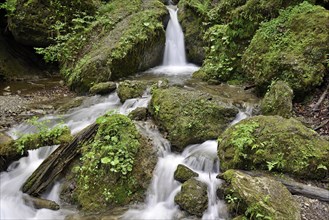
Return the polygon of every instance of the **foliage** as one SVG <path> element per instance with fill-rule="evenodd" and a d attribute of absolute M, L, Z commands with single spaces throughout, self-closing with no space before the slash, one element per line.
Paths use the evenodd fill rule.
<path fill-rule="evenodd" d="M 0 4 L 0 9 L 5 9 L 7 13 L 7 17 L 8 16 L 12 15 L 15 11 L 16 10 L 16 6 L 17 0 L 6 0 L 5 2 L 1 3 Z"/>
<path fill-rule="evenodd" d="M 207 75 L 203 78 L 207 80 L 212 79 L 223 81 L 233 80 L 244 81 L 246 80 L 241 64 L 241 57 L 256 31 L 259 27 L 260 23 L 276 17 L 280 9 L 287 7 L 289 5 L 295 5 L 303 0 L 290 1 L 272 0 L 269 1 L 265 0 L 260 1 L 256 0 L 245 1 L 247 0 L 223 0 L 209 10 L 207 14 L 207 18 L 205 24 L 209 28 L 204 36 L 207 44 L 206 49 L 206 58 L 201 70 Z"/>
<path fill-rule="evenodd" d="M 47 121 L 39 121 L 37 116 L 32 118 L 27 120 L 27 123 L 30 124 L 36 128 L 37 132 L 38 133 L 32 134 L 25 134 L 20 137 L 14 144 L 16 150 L 22 154 L 28 150 L 35 149 L 39 148 L 39 147 L 52 145 L 59 144 L 65 142 L 71 141 L 71 137 L 69 129 L 67 126 L 63 126 L 63 124 L 59 124 L 52 128 L 47 127 Z"/>
<path fill-rule="evenodd" d="M 137 183 L 132 173 L 135 162 L 136 155 L 141 145 L 140 136 L 135 126 L 131 120 L 124 115 L 114 114 L 110 113 L 97 119 L 99 126 L 98 130 L 93 140 L 82 148 L 81 166 L 73 168 L 78 175 L 77 188 L 77 192 L 78 199 L 84 209 L 102 209 L 109 205 L 124 203 L 132 193 L 131 189 L 135 189 Z M 90 204 L 96 195 L 98 202 L 94 201 Z"/>
<path fill-rule="evenodd" d="M 295 7 L 291 7 L 281 12 L 279 17 L 268 22 L 263 23 L 255 35 L 248 48 L 243 56 L 243 62 L 245 71 L 253 80 L 259 88 L 265 90 L 272 80 L 282 80 L 288 82 L 296 94 L 302 94 L 319 85 L 323 82 L 323 78 L 326 72 L 329 49 L 329 40 L 328 35 L 329 29 L 328 25 L 329 13 L 326 9 L 305 2 Z"/>

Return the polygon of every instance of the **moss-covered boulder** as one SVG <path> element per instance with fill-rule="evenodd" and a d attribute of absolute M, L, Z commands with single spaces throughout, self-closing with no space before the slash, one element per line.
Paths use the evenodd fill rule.
<path fill-rule="evenodd" d="M 199 6 L 196 1 L 186 0 L 184 1 L 180 1 L 178 8 L 179 8 L 178 15 L 184 34 L 187 59 L 191 62 L 201 65 L 205 57 L 204 47 L 205 45 L 203 38 L 203 26 L 202 22 L 204 22 L 206 14 L 207 11 L 203 10 Z"/>
<path fill-rule="evenodd" d="M 82 0 L 78 1 L 64 0 L 45 0 L 41 1 L 35 0 L 11 0 L 14 6 L 9 14 L 8 21 L 8 26 L 16 41 L 20 42 L 22 44 L 32 46 L 47 46 L 52 42 L 49 38 L 57 35 L 59 31 L 63 31 L 63 25 L 72 26 L 75 18 L 88 15 L 94 15 L 98 6 L 100 5 L 101 1 L 99 0 Z"/>
<path fill-rule="evenodd" d="M 229 205 L 230 212 L 234 215 L 243 215 L 249 219 L 286 219 L 297 220 L 301 219 L 299 205 L 284 185 L 270 178 L 264 177 L 253 177 L 236 170 L 228 170 L 223 174 L 223 178 L 226 180 L 227 184 L 224 184 L 225 197 Z"/>
<path fill-rule="evenodd" d="M 262 24 L 261 28 L 257 31 L 243 57 L 244 70 L 253 80 L 260 89 L 264 89 L 275 79 L 279 79 L 288 82 L 296 94 L 302 94 L 321 84 L 328 68 L 327 62 L 329 50 L 329 27 L 328 23 L 329 17 L 329 11 L 320 6 L 315 6 L 307 2 L 305 2 L 297 6 L 282 11 L 279 17 L 268 22 Z"/>
<path fill-rule="evenodd" d="M 148 189 L 157 158 L 156 153 L 152 146 L 146 139 L 141 136 L 133 122 L 127 116 L 116 114 L 103 116 L 97 119 L 99 126 L 97 133 L 91 142 L 82 147 L 81 151 L 82 155 L 78 166 L 72 169 L 77 173 L 73 177 L 76 182 L 76 187 L 73 191 L 73 197 L 82 210 L 90 212 L 101 212 L 110 209 L 114 207 L 127 205 L 131 202 L 143 201 L 147 187 Z"/>
<path fill-rule="evenodd" d="M 198 177 L 199 176 L 198 173 L 195 172 L 189 168 L 184 165 L 180 164 L 177 167 L 177 168 L 174 173 L 174 179 L 182 183 L 186 182 L 188 180 L 194 177 Z"/>
<path fill-rule="evenodd" d="M 119 83 L 117 92 L 121 102 L 123 103 L 128 99 L 140 97 L 142 96 L 147 87 L 147 85 L 145 82 L 139 81 L 134 81 L 126 80 L 124 81 Z"/>
<path fill-rule="evenodd" d="M 188 90 L 181 88 L 174 87 L 166 89 L 158 89 L 154 90 L 150 104 L 149 109 L 155 120 L 155 121 L 162 131 L 167 132 L 167 137 L 175 150 L 182 151 L 187 145 L 201 142 L 218 137 L 235 117 L 238 112 L 236 108 L 227 106 L 217 101 L 212 95 L 194 90 Z"/>
<path fill-rule="evenodd" d="M 147 120 L 148 114 L 148 109 L 144 107 L 139 107 L 135 109 L 129 113 L 128 117 L 133 120 L 139 121 L 143 121 Z"/>
<path fill-rule="evenodd" d="M 92 86 L 89 91 L 90 94 L 98 94 L 103 95 L 113 92 L 115 89 L 116 91 L 116 83 L 114 82 L 102 82 L 104 83 L 99 83 Z"/>
<path fill-rule="evenodd" d="M 74 52 L 68 59 L 61 60 L 61 72 L 66 79 L 69 86 L 76 91 L 83 92 L 89 89 L 93 83 L 97 83 L 122 78 L 153 67 L 161 63 L 165 40 L 165 33 L 162 22 L 167 13 L 165 6 L 161 1 L 155 0 L 141 1 L 143 0 L 114 0 L 107 3 L 100 10 L 94 21 L 90 26 L 67 43 L 65 46 Z M 83 41 L 80 39 L 81 33 L 84 37 Z"/>
<path fill-rule="evenodd" d="M 52 129 L 46 129 L 42 130 L 38 133 L 32 134 L 26 134 L 22 136 L 17 140 L 13 140 L 4 134 L 0 134 L 0 162 L 1 166 L 0 169 L 1 171 L 5 170 L 10 163 L 26 155 L 28 150 L 37 149 L 44 146 L 48 146 L 67 143 L 71 141 L 72 137 L 69 129 L 67 126 L 61 127 L 63 126 L 57 126 Z"/>
<path fill-rule="evenodd" d="M 241 57 L 257 30 L 262 22 L 267 21 L 276 17 L 279 15 L 279 11 L 290 6 L 303 2 L 305 0 L 288 0 L 290 1 L 275 0 L 221 0 L 208 10 L 207 31 L 204 36 L 206 43 L 206 58 L 201 69 L 205 74 L 203 76 L 206 80 L 213 79 L 221 81 L 239 80 L 240 81 L 245 80 L 244 70 L 242 68 Z"/>
<path fill-rule="evenodd" d="M 302 178 L 308 178 L 321 179 L 328 176 L 329 160 L 329 142 L 325 140 L 314 131 L 306 127 L 300 122 L 292 118 L 288 119 L 278 116 L 256 116 L 244 120 L 229 128 L 218 138 L 218 155 L 220 159 L 222 169 L 243 169 L 247 170 L 256 169 L 276 171 L 293 174 Z"/>
<path fill-rule="evenodd" d="M 206 184 L 199 181 L 194 178 L 192 178 L 183 183 L 181 187 L 181 191 L 175 196 L 175 203 L 177 203 L 181 209 L 185 210 L 186 211 L 190 214 L 199 216 L 200 217 L 202 216 L 204 211 L 207 209 L 208 205 L 207 186 Z"/>
<path fill-rule="evenodd" d="M 292 108 L 293 92 L 289 85 L 286 82 L 282 81 L 277 81 L 272 84 L 269 90 L 265 95 L 260 105 L 262 114 L 265 115 L 278 115 L 286 118 L 290 118 L 292 115 Z"/>

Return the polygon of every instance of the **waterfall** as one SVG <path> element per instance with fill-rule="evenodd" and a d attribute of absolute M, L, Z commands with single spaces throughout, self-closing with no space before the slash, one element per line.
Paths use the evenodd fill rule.
<path fill-rule="evenodd" d="M 177 14 L 178 10 L 177 8 L 172 6 L 167 6 L 170 15 L 170 19 L 167 26 L 166 33 L 166 39 L 164 57 L 163 62 L 164 66 L 184 66 L 188 63 L 186 61 L 185 48 L 184 35 L 181 27 L 179 23 Z"/>

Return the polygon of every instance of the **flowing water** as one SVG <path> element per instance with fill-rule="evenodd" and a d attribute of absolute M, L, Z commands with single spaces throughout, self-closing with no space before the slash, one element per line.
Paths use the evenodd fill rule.
<path fill-rule="evenodd" d="M 199 174 L 198 180 L 207 184 L 209 201 L 208 208 L 203 215 L 203 219 L 228 219 L 224 202 L 217 199 L 216 192 L 222 181 L 215 177 L 219 172 L 219 162 L 217 156 L 217 141 L 211 140 L 198 144 L 189 146 L 180 154 L 171 152 L 170 143 L 162 137 L 158 130 L 148 122 L 138 123 L 141 131 L 151 139 L 158 152 L 158 161 L 151 184 L 148 190 L 145 204 L 140 204 L 125 213 L 121 218 L 128 219 L 175 219 L 184 217 L 184 213 L 182 213 L 174 202 L 175 195 L 179 192 L 181 184 L 172 178 L 178 164 L 184 164 Z M 57 146 L 51 146 L 28 152 L 29 156 L 12 163 L 6 172 L 0 173 L 0 219 L 62 219 L 72 211 L 62 209 L 58 211 L 43 209 L 37 210 L 28 205 L 24 200 L 24 194 L 19 190 L 25 181 L 42 162 Z M 68 126 L 74 135 L 96 120 L 96 118 L 111 110 L 126 114 L 138 107 L 146 107 L 150 99 L 149 91 L 146 91 L 142 98 L 129 99 L 122 106 L 116 93 L 105 96 L 96 96 L 87 98 L 81 106 L 70 110 L 66 115 L 49 115 L 39 120 L 45 121 L 50 127 L 62 122 Z M 173 80 L 181 80 L 181 74 L 188 78 L 194 71 L 199 70 L 197 66 L 187 63 L 185 56 L 184 39 L 183 33 L 177 19 L 177 8 L 169 7 L 170 19 L 166 33 L 167 38 L 163 66 L 149 70 L 144 74 L 166 75 L 166 77 L 174 77 Z M 24 123 L 15 127 L 8 132 L 13 138 L 17 138 L 18 133 L 34 133 L 36 129 Z M 59 203 L 59 192 L 60 184 L 56 183 L 49 192 L 44 194 L 43 198 L 53 200 Z M 234 124 L 251 113 L 240 112 Z"/>

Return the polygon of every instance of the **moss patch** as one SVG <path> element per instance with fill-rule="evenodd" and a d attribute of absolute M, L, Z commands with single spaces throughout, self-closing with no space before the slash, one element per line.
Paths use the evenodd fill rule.
<path fill-rule="evenodd" d="M 182 151 L 188 144 L 199 143 L 211 139 L 216 138 L 228 125 L 235 117 L 238 112 L 238 110 L 232 107 L 228 107 L 221 103 L 215 100 L 215 98 L 209 94 L 196 91 L 191 91 L 174 87 L 166 89 L 158 89 L 154 90 L 149 109 L 159 127 L 166 132 L 171 143 L 177 150 Z"/>
<path fill-rule="evenodd" d="M 125 205 L 132 201 L 141 200 L 152 176 L 152 172 L 156 162 L 156 156 L 149 143 L 144 139 L 140 135 L 132 121 L 124 115 L 115 114 L 101 117 L 97 121 L 100 125 L 96 135 L 93 141 L 83 146 L 82 151 L 81 166 L 73 168 L 77 171 L 77 186 L 74 192 L 74 196 L 84 211 L 95 212 L 104 211 L 113 207 Z"/>
<path fill-rule="evenodd" d="M 324 76 L 328 67 L 329 39 L 328 35 L 329 29 L 328 23 L 329 17 L 329 11 L 319 6 L 310 5 L 307 1 L 297 6 L 282 11 L 279 17 L 263 24 L 255 35 L 248 48 L 243 56 L 244 69 L 260 89 L 264 89 L 270 84 L 272 80 L 282 80 L 288 82 L 297 95 L 302 94 L 321 84 Z"/>
<path fill-rule="evenodd" d="M 311 178 L 320 179 L 325 178 L 328 174 L 329 160 L 328 162 L 329 150 L 329 142 L 323 139 L 314 131 L 305 127 L 302 123 L 294 119 L 285 119 L 279 116 L 256 116 L 242 121 L 226 130 L 219 138 L 218 155 L 221 162 L 221 168 L 225 170 L 233 168 L 244 169 L 248 170 L 253 169 L 258 169 L 283 172 L 290 173 L 302 178 Z"/>

